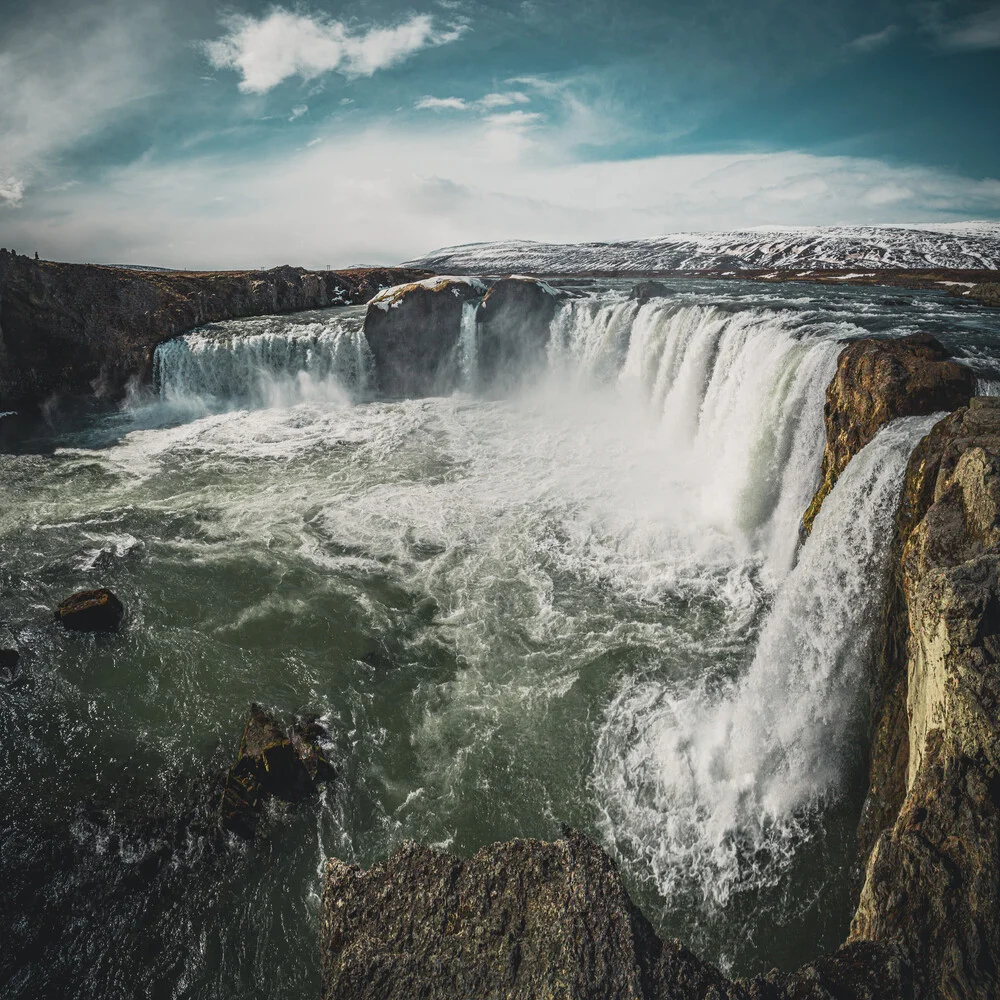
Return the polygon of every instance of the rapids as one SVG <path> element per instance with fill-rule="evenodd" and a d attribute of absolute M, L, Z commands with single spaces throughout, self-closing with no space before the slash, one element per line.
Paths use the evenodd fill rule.
<path fill-rule="evenodd" d="M 996 318 L 944 297 L 873 290 L 687 283 L 641 307 L 613 285 L 563 303 L 553 322 L 547 364 L 505 400 L 477 397 L 475 308 L 465 309 L 460 339 L 462 383 L 450 397 L 383 402 L 356 308 L 218 323 L 158 349 L 155 396 L 136 393 L 121 414 L 95 420 L 32 454 L 0 455 L 0 538 L 5 604 L 0 643 L 23 649 L 24 674 L 0 686 L 0 796 L 4 812 L 3 980 L 8 996 L 221 996 L 315 994 L 318 978 L 315 936 L 323 858 L 372 863 L 408 837 L 464 853 L 500 838 L 556 835 L 562 822 L 585 830 L 613 852 L 655 926 L 737 973 L 798 964 L 839 943 L 849 923 L 853 832 L 864 791 L 864 662 L 884 581 L 887 536 L 908 452 L 934 418 L 901 420 L 887 428 L 848 466 L 801 550 L 797 524 L 819 480 L 824 395 L 843 337 L 931 330 L 971 359 L 986 380 L 1000 378 Z M 314 804 L 272 810 L 268 844 L 217 843 L 205 834 L 217 791 L 205 781 L 232 761 L 249 701 L 260 701 L 287 721 L 296 712 L 317 712 L 329 726 L 339 778 Z M 117 637 L 79 637 L 54 631 L 48 609 L 74 588 L 111 586 L 129 609 Z"/>

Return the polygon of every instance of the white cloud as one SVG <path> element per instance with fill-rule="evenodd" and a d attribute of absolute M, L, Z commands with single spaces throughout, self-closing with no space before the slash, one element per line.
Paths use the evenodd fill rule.
<path fill-rule="evenodd" d="M 235 14 L 226 20 L 228 31 L 222 38 L 203 44 L 210 62 L 218 69 L 233 69 L 241 74 L 240 90 L 250 93 L 265 93 L 293 75 L 309 80 L 334 70 L 348 76 L 367 76 L 397 64 L 421 49 L 454 41 L 463 33 L 464 27 L 458 23 L 438 31 L 431 15 L 415 14 L 393 27 L 372 27 L 362 31 L 352 31 L 342 22 L 330 19 L 321 14 L 307 15 L 276 7 L 262 18 Z"/>
<path fill-rule="evenodd" d="M 516 91 L 503 93 L 497 92 L 489 93 L 477 100 L 471 101 L 454 96 L 443 98 L 427 96 L 415 102 L 414 107 L 420 110 L 432 110 L 436 111 L 445 110 L 487 112 L 500 108 L 529 103 L 531 98 L 522 92 Z"/>
<path fill-rule="evenodd" d="M 24 183 L 21 179 L 11 176 L 6 177 L 0 177 L 0 202 L 5 202 L 9 205 L 17 205 L 22 199 L 24 191 Z"/>
<path fill-rule="evenodd" d="M 28 195 L 5 229 L 7 242 L 39 244 L 51 258 L 137 261 L 190 267 L 234 267 L 283 262 L 313 266 L 400 261 L 439 246 L 494 239 L 519 238 L 568 242 L 652 237 L 670 231 L 743 228 L 747 226 L 891 222 L 996 216 L 1000 211 L 1000 179 L 972 179 L 924 167 L 907 168 L 866 159 L 816 156 L 798 152 L 669 156 L 577 163 L 557 159 L 562 136 L 557 127 L 541 122 L 437 119 L 410 129 L 395 121 L 258 162 L 205 158 L 157 164 L 144 160 L 106 176 L 99 187 L 85 184 L 35 202 Z"/>
<path fill-rule="evenodd" d="M 1000 48 L 1000 6 L 980 11 L 960 20 L 938 26 L 937 32 L 940 42 L 947 48 L 959 50 L 980 50 Z"/>
<path fill-rule="evenodd" d="M 864 53 L 874 51 L 890 43 L 898 34 L 900 29 L 895 25 L 890 25 L 879 31 L 861 36 L 848 43 L 847 48 Z"/>
<path fill-rule="evenodd" d="M 413 107 L 423 110 L 467 110 L 470 106 L 464 99 L 456 97 L 438 98 L 428 96 L 417 101 Z"/>
<path fill-rule="evenodd" d="M 120 115 L 127 105 L 136 105 L 154 92 L 153 76 L 169 48 L 156 7 L 113 3 L 102 6 L 61 7 L 48 14 L 41 12 L 20 30 L 2 35 L 0 50 L 0 204 L 17 204 L 35 179 L 45 174 L 58 155 Z"/>
<path fill-rule="evenodd" d="M 530 102 L 530 98 L 522 92 L 514 91 L 516 92 L 496 92 L 487 94 L 477 102 L 478 106 L 484 109 L 490 109 L 518 104 L 526 104 Z"/>
<path fill-rule="evenodd" d="M 307 104 L 303 104 L 295 107 L 291 110 L 289 121 L 293 121 L 305 115 L 309 109 Z"/>

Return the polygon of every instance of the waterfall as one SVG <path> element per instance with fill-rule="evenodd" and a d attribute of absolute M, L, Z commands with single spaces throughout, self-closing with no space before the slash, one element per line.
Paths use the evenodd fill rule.
<path fill-rule="evenodd" d="M 463 384 L 463 388 L 467 391 L 474 392 L 477 386 L 478 371 L 477 313 L 479 306 L 479 300 L 472 300 L 463 303 L 459 344 L 460 358 L 460 368 Z"/>
<path fill-rule="evenodd" d="M 683 305 L 661 298 L 638 307 L 635 302 L 574 301 L 564 304 L 554 320 L 549 351 L 550 365 L 571 378 L 590 378 L 614 385 L 623 398 L 642 401 L 656 429 L 662 462 L 670 466 L 693 515 L 701 523 L 739 536 L 763 554 L 766 571 L 776 583 L 791 567 L 797 544 L 797 523 L 817 486 L 825 435 L 823 409 L 825 388 L 835 372 L 839 336 L 856 330 L 841 324 L 806 324 L 797 313 L 756 307 L 735 310 L 703 305 Z"/>
<path fill-rule="evenodd" d="M 332 316 L 308 314 L 290 317 L 264 317 L 216 323 L 158 346 L 154 358 L 154 380 L 163 399 L 176 402 L 194 398 L 208 399 L 218 405 L 260 407 L 286 406 L 301 402 L 344 402 L 363 397 L 372 385 L 372 358 L 357 317 L 349 314 Z"/>
<path fill-rule="evenodd" d="M 906 464 L 914 446 L 940 416 L 895 420 L 853 458 L 824 505 L 796 565 L 778 588 L 748 669 L 722 687 L 705 678 L 692 688 L 630 677 L 608 708 L 597 751 L 594 783 L 604 807 L 609 837 L 641 856 L 666 898 L 687 891 L 722 906 L 736 889 L 775 883 L 806 832 L 810 816 L 840 793 L 851 755 L 863 753 L 851 734 L 864 688 L 864 669 L 883 593 L 888 543 Z"/>

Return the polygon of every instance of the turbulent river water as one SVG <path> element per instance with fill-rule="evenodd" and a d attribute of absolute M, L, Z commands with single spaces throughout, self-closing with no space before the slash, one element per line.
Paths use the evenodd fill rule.
<path fill-rule="evenodd" d="M 137 392 L 125 407 L 14 455 L 0 455 L 1 644 L 21 648 L 23 672 L 0 685 L 0 862 L 2 866 L 0 987 L 8 997 L 279 997 L 318 992 L 317 926 L 323 862 L 330 855 L 369 865 L 410 837 L 462 853 L 513 836 L 557 837 L 562 823 L 581 828 L 615 855 L 637 900 L 655 925 L 736 974 L 793 966 L 839 944 L 850 920 L 854 830 L 864 792 L 864 662 L 884 581 L 887 538 L 907 455 L 935 418 L 896 421 L 853 461 L 827 501 L 808 541 L 798 548 L 797 524 L 820 478 L 823 399 L 844 336 L 932 331 L 976 366 L 989 393 L 999 372 L 1000 320 L 942 295 L 883 290 L 687 282 L 640 307 L 616 287 L 594 287 L 558 308 L 546 363 L 507 399 L 475 396 L 475 318 L 466 315 L 460 344 L 466 384 L 444 398 L 381 402 L 358 308 L 218 323 L 158 349 L 155 393 Z M 250 701 L 287 720 L 316 713 L 328 727 L 339 778 L 314 803 L 272 809 L 266 841 L 252 845 L 211 836 L 217 772 L 232 762 Z M 118 636 L 86 637 L 57 631 L 50 608 L 69 592 L 94 585 L 114 588 L 129 611 Z"/>

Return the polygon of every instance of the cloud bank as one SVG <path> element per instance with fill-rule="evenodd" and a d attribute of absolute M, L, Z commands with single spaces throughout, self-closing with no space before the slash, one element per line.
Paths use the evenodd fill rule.
<path fill-rule="evenodd" d="M 294 75 L 308 81 L 333 70 L 348 76 L 368 76 L 399 63 L 422 49 L 454 41 L 464 32 L 461 23 L 438 30 L 431 15 L 415 14 L 393 27 L 378 26 L 354 32 L 343 23 L 320 14 L 296 13 L 277 7 L 261 18 L 235 14 L 226 20 L 227 32 L 222 38 L 204 43 L 209 62 L 217 69 L 233 69 L 241 74 L 240 91 L 262 95 Z"/>
<path fill-rule="evenodd" d="M 356 134 L 251 163 L 215 158 L 158 164 L 143 161 L 109 174 L 98 189 L 83 185 L 49 196 L 45 212 L 35 213 L 30 228 L 11 227 L 15 245 L 53 247 L 72 259 L 136 262 L 184 267 L 242 267 L 288 262 L 310 266 L 398 262 L 440 246 L 508 237 L 566 242 L 652 237 L 673 231 L 741 228 L 758 225 L 831 224 L 930 221 L 995 215 L 1000 209 L 1000 180 L 977 180 L 925 167 L 898 168 L 877 160 L 796 152 L 664 156 L 580 163 L 551 161 L 541 154 L 552 142 L 521 133 L 522 145 L 506 157 L 496 156 L 496 124 L 486 116 L 431 128 L 402 128 L 384 122 Z"/>

